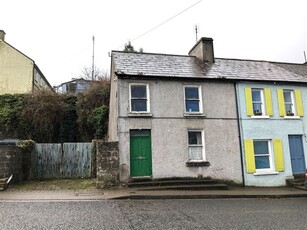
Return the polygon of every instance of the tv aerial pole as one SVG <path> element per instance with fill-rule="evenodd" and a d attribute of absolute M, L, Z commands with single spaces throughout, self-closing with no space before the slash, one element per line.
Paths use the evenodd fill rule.
<path fill-rule="evenodd" d="M 199 26 L 195 25 L 195 32 L 196 40 L 196 44 L 198 41 L 198 27 Z"/>
<path fill-rule="evenodd" d="M 95 78 L 94 74 L 95 70 L 94 57 L 94 52 L 95 38 L 96 37 L 92 36 L 93 47 L 92 56 L 92 79 L 94 82 Z"/>

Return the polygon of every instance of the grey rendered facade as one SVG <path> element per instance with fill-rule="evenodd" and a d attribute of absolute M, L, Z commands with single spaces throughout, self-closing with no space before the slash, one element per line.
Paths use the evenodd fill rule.
<path fill-rule="evenodd" d="M 199 57 L 158 54 L 112 52 L 111 88 L 109 130 L 109 141 L 119 141 L 120 171 L 120 181 L 127 182 L 134 176 L 131 168 L 135 159 L 131 157 L 133 149 L 131 145 L 133 140 L 132 136 L 134 130 L 146 130 L 150 132 L 151 156 L 151 164 L 152 168 L 150 178 L 199 177 L 208 177 L 233 181 L 237 183 L 242 183 L 242 172 L 235 89 L 235 83 L 216 76 L 210 77 L 210 66 L 214 61 L 212 39 L 203 38 L 189 53 Z M 134 111 L 133 106 L 133 86 L 141 86 L 146 92 L 145 101 L 139 103 L 147 104 L 146 111 Z M 197 92 L 196 100 L 189 101 L 189 90 Z M 194 143 L 193 137 L 198 140 Z"/>

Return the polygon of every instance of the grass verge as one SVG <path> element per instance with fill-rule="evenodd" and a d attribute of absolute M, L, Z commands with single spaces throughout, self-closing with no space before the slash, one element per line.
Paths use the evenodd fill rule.
<path fill-rule="evenodd" d="M 36 180 L 26 181 L 14 184 L 10 184 L 9 186 L 10 190 L 72 190 L 91 189 L 95 189 L 96 187 L 96 179 L 52 179 L 48 180 Z"/>

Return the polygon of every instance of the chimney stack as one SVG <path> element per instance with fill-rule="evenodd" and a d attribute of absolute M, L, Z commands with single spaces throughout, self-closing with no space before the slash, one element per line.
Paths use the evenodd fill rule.
<path fill-rule="evenodd" d="M 214 56 L 213 43 L 213 39 L 211 38 L 202 37 L 193 47 L 190 51 L 189 54 L 191 56 L 195 56 L 199 59 L 204 62 L 214 63 Z"/>
<path fill-rule="evenodd" d="M 0 40 L 4 41 L 5 39 L 5 35 L 6 33 L 2 30 L 0 30 Z"/>

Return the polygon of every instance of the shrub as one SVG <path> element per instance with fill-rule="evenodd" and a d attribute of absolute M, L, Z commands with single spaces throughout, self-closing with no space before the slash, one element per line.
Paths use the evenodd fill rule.
<path fill-rule="evenodd" d="M 18 137 L 18 128 L 19 124 L 20 116 L 23 106 L 24 95 L 13 95 L 5 94 L 0 97 L 0 128 L 1 126 L 0 133 L 0 137 L 5 138 L 3 137 L 10 138 L 14 138 Z"/>
<path fill-rule="evenodd" d="M 57 94 L 50 92 L 43 92 L 33 95 L 0 95 L 0 138 L 9 138 L 30 139 L 40 143 L 63 142 L 90 141 L 95 138 L 103 138 L 107 131 L 110 85 L 108 80 L 103 80 L 94 84 L 86 91 L 77 95 L 71 94 Z"/>

